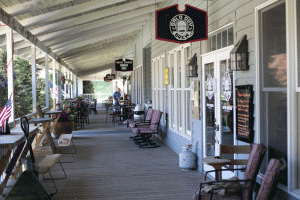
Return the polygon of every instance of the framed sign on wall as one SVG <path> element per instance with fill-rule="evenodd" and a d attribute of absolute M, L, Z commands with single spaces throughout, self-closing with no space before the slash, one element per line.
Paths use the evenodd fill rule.
<path fill-rule="evenodd" d="M 243 85 L 241 86 L 236 86 L 236 135 L 236 139 L 239 140 L 249 143 L 253 143 L 254 136 L 253 125 L 254 121 L 253 114 L 253 86 L 251 85 Z"/>

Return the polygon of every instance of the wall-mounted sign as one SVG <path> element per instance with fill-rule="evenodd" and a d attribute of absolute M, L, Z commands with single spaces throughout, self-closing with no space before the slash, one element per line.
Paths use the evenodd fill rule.
<path fill-rule="evenodd" d="M 115 79 L 115 74 L 107 74 L 104 78 L 104 80 L 105 82 L 109 82 Z"/>
<path fill-rule="evenodd" d="M 118 71 L 133 71 L 133 60 L 125 59 L 126 60 L 120 59 L 118 60 L 116 60 L 115 63 L 115 70 Z"/>
<path fill-rule="evenodd" d="M 169 69 L 167 66 L 164 70 L 164 85 L 168 85 L 169 83 Z"/>
<path fill-rule="evenodd" d="M 254 123 L 253 116 L 253 94 L 252 85 L 246 85 L 242 86 L 236 86 L 236 125 L 237 137 L 236 135 L 237 140 L 239 140 L 250 143 L 253 143 L 254 136 L 253 127 L 253 121 Z"/>
<path fill-rule="evenodd" d="M 178 10 L 178 4 L 176 4 L 156 11 L 156 39 L 159 40 L 174 42 L 179 43 L 185 43 L 199 41 L 208 39 L 208 29 L 207 16 L 207 12 L 192 6 L 185 4 L 185 10 L 182 12 Z"/>

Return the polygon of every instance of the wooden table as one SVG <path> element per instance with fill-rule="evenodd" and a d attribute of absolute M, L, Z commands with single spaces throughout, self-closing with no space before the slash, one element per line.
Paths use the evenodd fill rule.
<path fill-rule="evenodd" d="M 222 169 L 223 166 L 230 164 L 231 161 L 228 159 L 223 159 L 217 158 L 214 156 L 210 156 L 206 157 L 202 159 L 202 163 L 205 164 L 212 166 L 216 170 L 215 173 L 215 180 L 219 180 L 223 177 L 220 176 L 222 175 L 218 170 Z"/>
<path fill-rule="evenodd" d="M 35 145 L 33 147 L 33 153 L 35 153 L 39 147 L 41 142 L 45 135 L 46 134 L 48 138 L 48 135 L 46 133 L 48 130 L 48 128 L 50 124 L 52 121 L 52 119 L 50 118 L 34 118 L 30 120 L 29 119 L 29 124 L 33 124 L 42 123 L 43 127 L 43 131 L 41 135 L 37 135 Z"/>
<path fill-rule="evenodd" d="M 10 130 L 12 134 L 6 135 L 0 135 L 0 148 L 7 148 L 7 151 L 5 155 L 1 158 L 0 163 L 0 176 L 4 171 L 8 163 L 8 166 L 5 172 L 6 173 L 4 181 L 1 183 L 0 188 L 0 194 L 2 194 L 5 187 L 18 160 L 25 158 L 28 152 L 28 149 L 26 145 L 26 138 L 23 131 L 22 131 L 21 127 L 15 127 Z M 34 137 L 38 130 L 38 126 L 30 125 L 29 128 L 29 136 L 30 138 Z M 15 147 L 16 149 L 11 160 L 9 161 L 12 151 Z M 16 167 L 16 171 L 20 170 L 21 168 L 21 164 L 20 164 Z"/>
<path fill-rule="evenodd" d="M 37 113 L 39 117 L 34 120 L 40 121 L 41 120 L 42 125 L 43 123 L 43 133 L 39 139 L 38 143 L 37 143 L 38 145 L 34 147 L 34 151 L 36 151 L 38 148 L 40 143 L 43 139 L 45 134 L 46 134 L 47 139 L 50 144 L 52 152 L 55 153 L 56 151 L 55 145 L 53 144 L 53 140 L 51 134 L 53 131 L 62 113 L 62 111 L 48 111 L 43 114 L 40 108 L 37 107 Z M 44 118 L 44 114 L 49 115 L 57 115 L 55 120 L 54 121 L 50 118 Z M 53 122 L 49 131 L 49 126 L 52 121 Z M 50 122 L 46 121 L 49 120 L 50 120 Z M 45 120 L 46 119 L 48 120 Z"/>

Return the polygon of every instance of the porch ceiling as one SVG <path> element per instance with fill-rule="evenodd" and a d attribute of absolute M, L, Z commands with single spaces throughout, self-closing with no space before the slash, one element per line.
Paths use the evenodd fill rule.
<path fill-rule="evenodd" d="M 54 0 L 50 1 L 44 0 L 0 0 L 0 7 L 34 35 L 46 46 L 50 48 L 52 53 L 56 54 L 60 60 L 64 63 L 74 72 L 80 76 L 92 72 L 107 70 L 107 66 L 111 66 L 117 58 L 121 58 L 128 45 L 131 45 L 144 24 L 148 23 L 150 18 L 150 13 L 155 11 L 156 4 L 166 0 Z M 15 32 L 14 37 L 15 53 L 28 59 L 30 55 L 30 47 L 31 43 L 26 39 Z M 5 27 L 0 26 L 0 48 L 5 49 Z M 41 53 L 38 57 L 37 63 L 43 64 L 45 53 Z"/>

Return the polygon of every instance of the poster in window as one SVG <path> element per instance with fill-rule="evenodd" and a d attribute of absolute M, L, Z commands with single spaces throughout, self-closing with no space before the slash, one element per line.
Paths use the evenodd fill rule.
<path fill-rule="evenodd" d="M 253 89 L 252 85 L 244 85 L 242 86 L 236 86 L 236 127 L 237 137 L 236 135 L 237 140 L 239 140 L 250 143 L 253 143 L 254 136 L 253 127 L 254 120 L 253 117 Z"/>
<path fill-rule="evenodd" d="M 194 98 L 191 98 L 192 104 L 191 109 L 192 107 L 192 118 L 198 120 L 200 120 L 200 101 L 199 103 L 200 99 L 200 81 L 192 81 L 192 84 L 194 87 L 193 91 L 191 87 L 191 93 L 194 93 Z"/>
<path fill-rule="evenodd" d="M 164 85 L 168 85 L 169 83 L 169 69 L 167 66 L 164 70 Z"/>

